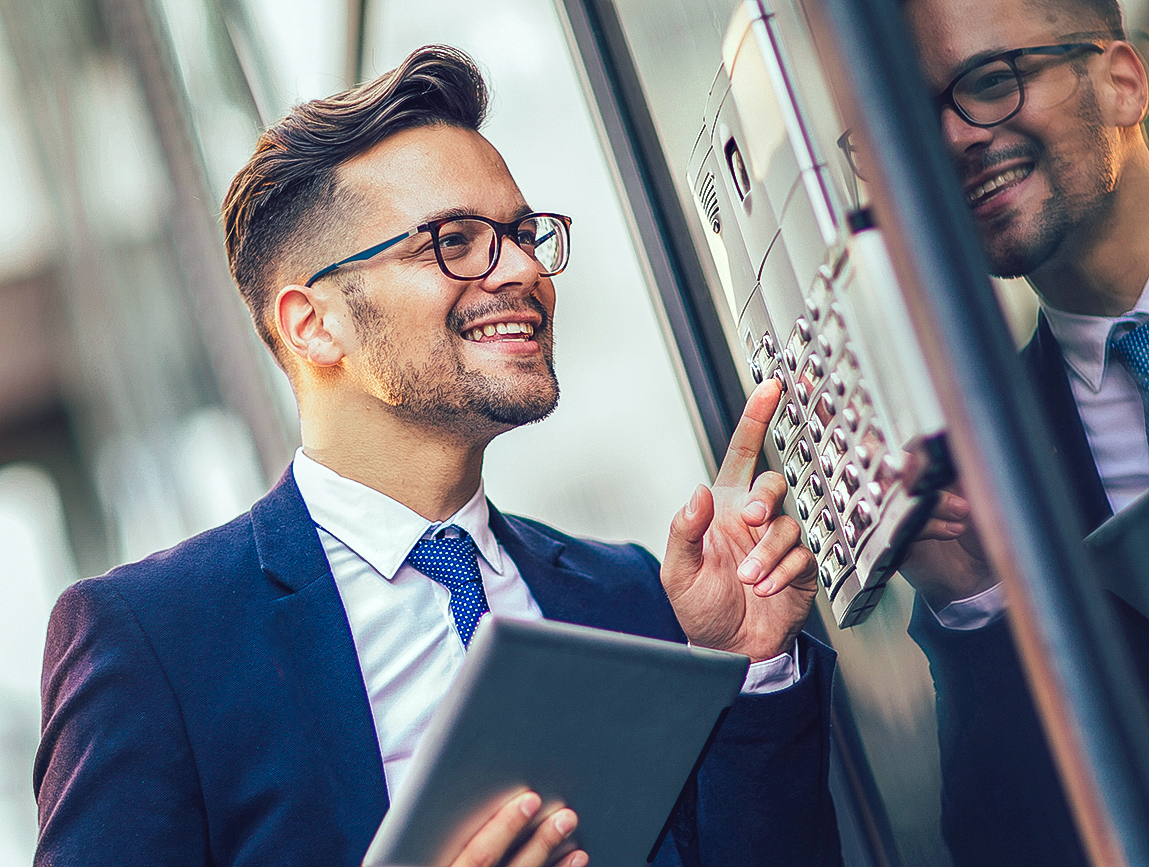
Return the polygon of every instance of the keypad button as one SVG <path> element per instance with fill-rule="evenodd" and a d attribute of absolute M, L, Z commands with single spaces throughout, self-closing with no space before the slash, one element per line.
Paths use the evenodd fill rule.
<path fill-rule="evenodd" d="M 796 320 L 794 325 L 795 331 L 803 343 L 808 343 L 812 337 L 812 331 L 810 323 L 807 319 L 801 317 Z"/>
<path fill-rule="evenodd" d="M 792 372 L 796 371 L 798 363 L 797 357 L 793 350 L 787 348 L 783 354 L 783 358 L 786 365 Z"/>
<path fill-rule="evenodd" d="M 798 455 L 804 464 L 809 464 L 813 457 L 810 445 L 804 440 L 800 440 L 798 444 Z"/>
<path fill-rule="evenodd" d="M 835 449 L 841 454 L 845 454 L 848 448 L 848 442 L 844 431 L 840 428 L 836 428 L 831 436 L 831 440 Z"/>
<path fill-rule="evenodd" d="M 846 391 L 845 383 L 843 379 L 837 372 L 830 374 L 830 385 L 834 392 L 840 396 L 844 396 Z"/>
<path fill-rule="evenodd" d="M 785 435 L 782 430 L 775 428 L 773 435 L 774 442 L 779 452 L 785 451 L 786 446 L 787 444 Z"/>
<path fill-rule="evenodd" d="M 842 419 L 850 430 L 856 432 L 860 421 L 857 411 L 852 407 L 846 407 L 842 412 Z"/>
<path fill-rule="evenodd" d="M 832 532 L 834 528 L 834 521 L 832 513 L 826 508 L 819 517 L 820 523 L 827 533 Z"/>
<path fill-rule="evenodd" d="M 855 492 L 860 485 L 860 476 L 856 467 L 852 464 L 848 464 L 843 471 L 843 481 L 847 489 L 851 494 Z"/>
<path fill-rule="evenodd" d="M 824 492 L 824 486 L 821 478 L 817 475 L 813 475 L 810 480 L 811 489 L 817 497 L 821 497 Z"/>
<path fill-rule="evenodd" d="M 757 361 L 751 360 L 750 363 L 750 369 L 752 377 L 756 383 L 762 383 L 763 379 L 763 373 L 760 366 Z"/>
<path fill-rule="evenodd" d="M 833 577 L 833 572 L 826 566 L 824 565 L 819 568 L 819 578 L 825 588 L 830 589 L 832 585 Z"/>
<path fill-rule="evenodd" d="M 816 301 L 810 297 L 805 298 L 805 306 L 811 320 L 815 321 L 819 320 L 821 312 Z"/>

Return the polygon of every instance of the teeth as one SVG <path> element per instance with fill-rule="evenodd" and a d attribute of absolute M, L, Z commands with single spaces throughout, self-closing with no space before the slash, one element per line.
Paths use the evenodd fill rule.
<path fill-rule="evenodd" d="M 479 341 L 486 337 L 498 335 L 511 335 L 520 334 L 528 336 L 534 335 L 534 326 L 526 322 L 502 322 L 476 327 L 463 332 L 463 338 L 472 341 Z"/>
<path fill-rule="evenodd" d="M 972 204 L 1003 186 L 1013 181 L 1022 179 L 1030 173 L 1030 167 L 1023 167 L 1004 171 L 971 190 L 967 194 L 967 201 Z"/>

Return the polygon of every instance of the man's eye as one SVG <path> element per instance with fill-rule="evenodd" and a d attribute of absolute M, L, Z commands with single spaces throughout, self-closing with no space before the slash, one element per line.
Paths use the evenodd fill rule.
<path fill-rule="evenodd" d="M 440 234 L 439 239 L 439 249 L 464 247 L 470 243 L 469 237 L 461 233 L 449 233 L 447 234 Z"/>
<path fill-rule="evenodd" d="M 994 99 L 1011 94 L 1017 90 L 1017 79 L 1011 70 L 994 70 L 972 76 L 968 82 L 966 89 L 970 95 L 980 99 Z"/>
<path fill-rule="evenodd" d="M 536 233 L 534 229 L 520 229 L 516 235 L 516 242 L 521 247 L 534 247 L 536 244 Z"/>

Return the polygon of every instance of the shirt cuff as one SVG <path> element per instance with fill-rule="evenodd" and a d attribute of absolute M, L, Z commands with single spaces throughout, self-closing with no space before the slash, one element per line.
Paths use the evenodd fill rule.
<path fill-rule="evenodd" d="M 971 597 L 951 602 L 933 614 L 943 627 L 954 630 L 967 631 L 983 628 L 1001 617 L 1006 609 L 1006 600 L 1002 585 L 998 583 L 986 590 Z"/>
<path fill-rule="evenodd" d="M 769 660 L 752 663 L 749 667 L 741 692 L 745 695 L 762 695 L 783 690 L 795 684 L 799 679 L 798 647 L 796 641 L 791 652 L 781 654 Z"/>

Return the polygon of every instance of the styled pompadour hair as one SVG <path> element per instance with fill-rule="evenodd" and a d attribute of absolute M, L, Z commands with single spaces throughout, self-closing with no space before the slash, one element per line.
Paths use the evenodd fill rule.
<path fill-rule="evenodd" d="M 349 214 L 356 204 L 350 192 L 339 188 L 337 168 L 398 132 L 413 128 L 442 124 L 478 130 L 485 118 L 489 93 L 481 73 L 469 56 L 451 47 L 431 44 L 411 53 L 398 68 L 356 88 L 299 105 L 260 135 L 253 155 L 232 181 L 221 209 L 229 267 L 261 338 L 282 363 L 281 348 L 272 323 L 271 305 L 281 286 L 308 278 L 307 268 L 317 269 L 327 263 L 317 259 L 337 248 Z"/>

